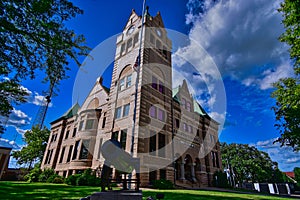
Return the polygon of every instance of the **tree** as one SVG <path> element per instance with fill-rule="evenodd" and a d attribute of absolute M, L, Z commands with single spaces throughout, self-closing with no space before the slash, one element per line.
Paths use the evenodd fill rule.
<path fill-rule="evenodd" d="M 277 163 L 273 162 L 269 156 L 266 152 L 260 151 L 256 148 L 252 146 L 245 144 L 234 144 L 236 143 L 231 144 L 221 143 L 221 148 L 222 162 L 227 169 L 228 167 L 231 172 L 231 175 L 234 176 L 234 183 L 238 182 L 240 184 L 245 181 L 260 182 L 268 182 L 274 180 L 274 174 L 277 168 Z"/>
<path fill-rule="evenodd" d="M 0 41 L 1 45 L 0 52 L 0 78 L 1 82 L 0 87 L 0 114 L 7 117 L 10 113 L 14 104 L 24 102 L 26 93 L 21 86 L 21 81 L 28 78 L 34 79 L 38 70 L 44 72 L 44 81 L 49 83 L 50 86 L 57 86 L 61 80 L 67 78 L 66 71 L 70 69 L 68 65 L 72 59 L 78 65 L 80 65 L 79 56 L 83 55 L 87 55 L 88 47 L 84 45 L 85 39 L 82 35 L 76 35 L 73 30 L 70 30 L 66 27 L 65 22 L 84 12 L 67 0 L 4 0 L 0 2 Z"/>
<path fill-rule="evenodd" d="M 300 186 L 300 168 L 299 167 L 295 167 L 294 169 L 295 179 L 297 182 L 298 186 Z"/>
<path fill-rule="evenodd" d="M 299 80 L 300 72 L 300 5 L 300 0 L 285 0 L 281 5 L 279 10 L 283 15 L 283 23 L 286 29 L 284 33 L 280 36 L 279 41 L 287 43 L 290 47 L 289 51 L 291 59 L 294 63 L 294 72 L 295 76 L 293 77 L 282 79 L 273 84 L 276 89 L 272 94 L 272 96 L 276 101 L 276 105 L 272 108 L 275 113 L 277 122 L 275 125 L 279 130 L 281 135 L 276 142 L 280 142 L 282 146 L 284 145 L 292 147 L 294 151 L 300 151 L 300 114 L 299 116 L 300 108 L 300 78 Z"/>
<path fill-rule="evenodd" d="M 46 128 L 42 129 L 40 129 L 36 126 L 31 128 L 32 129 L 25 132 L 24 137 L 24 142 L 26 142 L 27 146 L 23 147 L 20 151 L 15 151 L 11 154 L 16 160 L 17 158 L 17 163 L 21 165 L 25 164 L 29 164 L 29 169 L 31 169 L 33 163 L 40 161 L 42 161 L 45 149 L 46 149 L 48 139 L 50 135 L 50 131 Z"/>

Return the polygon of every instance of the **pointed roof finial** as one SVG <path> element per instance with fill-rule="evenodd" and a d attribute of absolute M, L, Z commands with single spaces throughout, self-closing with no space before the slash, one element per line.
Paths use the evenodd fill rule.
<path fill-rule="evenodd" d="M 146 16 L 150 16 L 149 11 L 149 6 L 146 6 L 145 14 Z"/>

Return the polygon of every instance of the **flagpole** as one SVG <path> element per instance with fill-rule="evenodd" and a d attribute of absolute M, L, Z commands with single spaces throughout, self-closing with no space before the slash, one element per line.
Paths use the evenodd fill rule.
<path fill-rule="evenodd" d="M 136 115 L 137 109 L 137 104 L 138 90 L 139 78 L 141 62 L 142 41 L 143 37 L 144 26 L 145 8 L 146 0 L 143 0 L 142 16 L 142 20 L 140 36 L 139 42 L 140 42 L 139 46 L 138 55 L 138 64 L 136 72 L 137 72 L 137 76 L 135 86 L 135 91 L 134 106 L 133 121 L 132 132 L 131 143 L 131 147 L 130 152 L 132 157 L 133 157 L 134 151 L 134 147 L 135 131 L 136 119 L 137 113 Z M 132 174 L 133 173 L 129 174 L 129 179 L 131 179 L 132 175 Z M 130 185 L 129 183 L 129 187 L 130 189 Z M 137 171 L 136 174 L 138 174 Z M 138 170 L 140 170 L 139 168 Z"/>

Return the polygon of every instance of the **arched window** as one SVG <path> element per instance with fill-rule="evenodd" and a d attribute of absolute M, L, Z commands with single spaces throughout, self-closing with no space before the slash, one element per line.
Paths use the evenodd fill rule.
<path fill-rule="evenodd" d="M 132 86 L 132 69 L 131 65 L 127 65 L 122 71 L 120 75 L 119 82 L 118 90 L 119 89 L 121 91 L 131 86 Z"/>

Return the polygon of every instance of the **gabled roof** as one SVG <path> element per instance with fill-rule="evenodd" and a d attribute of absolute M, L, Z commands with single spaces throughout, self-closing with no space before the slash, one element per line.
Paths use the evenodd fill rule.
<path fill-rule="evenodd" d="M 195 99 L 193 99 L 194 107 L 194 112 L 195 112 L 201 115 L 207 115 L 207 113 L 205 111 Z"/>
<path fill-rule="evenodd" d="M 79 109 L 80 109 L 80 105 L 77 103 L 75 104 L 62 115 L 62 116 L 55 120 L 49 123 L 52 124 L 53 124 L 63 119 L 67 119 L 72 117 L 76 115 L 77 114 Z"/>
<path fill-rule="evenodd" d="M 294 179 L 295 177 L 295 176 L 294 172 L 284 172 L 286 175 Z"/>
<path fill-rule="evenodd" d="M 180 86 L 177 87 L 172 89 L 172 95 L 173 99 L 177 101 L 179 104 L 180 102 L 180 101 L 177 95 L 179 91 Z"/>
<path fill-rule="evenodd" d="M 193 100 L 194 108 L 194 112 L 195 112 L 203 116 L 206 115 L 208 116 L 204 109 L 201 106 L 194 98 Z M 173 100 L 178 101 L 176 102 L 181 103 L 180 98 L 179 99 L 178 94 L 181 88 L 180 86 L 177 87 L 172 89 L 172 94 Z M 184 80 L 183 85 L 184 86 L 185 86 L 186 82 Z M 187 86 L 185 87 L 186 89 L 187 87 Z"/>
<path fill-rule="evenodd" d="M 68 118 L 72 117 L 77 114 L 77 113 L 80 108 L 79 104 L 77 103 L 75 104 L 67 111 L 61 116 L 67 118 Z"/>

